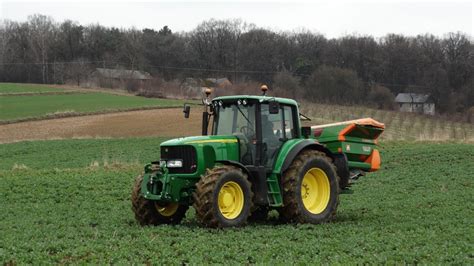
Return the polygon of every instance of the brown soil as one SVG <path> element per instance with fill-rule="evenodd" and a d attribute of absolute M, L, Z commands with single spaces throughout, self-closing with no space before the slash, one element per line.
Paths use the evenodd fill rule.
<path fill-rule="evenodd" d="M 196 107 L 192 109 L 190 119 L 185 119 L 181 109 L 176 108 L 170 109 L 145 110 L 105 114 L 57 119 L 26 122 L 3 125 L 0 125 L 0 143 L 7 143 L 28 140 L 59 139 L 80 138 L 103 138 L 136 137 L 153 136 L 174 137 L 196 135 L 200 135 L 202 113 Z"/>

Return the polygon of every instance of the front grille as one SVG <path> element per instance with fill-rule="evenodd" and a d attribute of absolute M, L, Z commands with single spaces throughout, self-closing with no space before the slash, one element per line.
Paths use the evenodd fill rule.
<path fill-rule="evenodd" d="M 183 167 L 179 168 L 168 168 L 169 172 L 173 174 L 178 173 L 194 173 L 197 169 L 197 160 L 196 151 L 194 147 L 190 146 L 172 146 L 168 147 L 164 146 L 166 147 L 161 147 L 161 159 L 165 160 L 180 159 L 183 161 Z"/>

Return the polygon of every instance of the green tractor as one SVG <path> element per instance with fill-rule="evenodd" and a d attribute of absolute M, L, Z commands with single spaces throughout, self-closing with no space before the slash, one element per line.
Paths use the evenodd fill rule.
<path fill-rule="evenodd" d="M 300 119 L 309 119 L 298 112 L 298 103 L 291 99 L 272 97 L 265 94 L 267 86 L 262 86 L 263 96 L 226 96 L 209 99 L 210 91 L 206 91 L 207 98 L 203 100 L 204 107 L 202 129 L 202 136 L 179 138 L 166 141 L 160 145 L 161 158 L 145 166 L 143 174 L 137 177 L 132 193 L 132 208 L 139 223 L 143 225 L 176 224 L 180 223 L 189 207 L 194 207 L 198 221 L 205 226 L 217 228 L 243 226 L 249 221 L 264 220 L 270 210 L 276 209 L 283 220 L 289 222 L 318 224 L 329 221 L 335 216 L 341 191 L 346 190 L 350 183 L 366 172 L 379 170 L 380 166 L 380 156 L 375 142 L 384 129 L 383 124 L 369 118 L 313 127 L 302 127 Z M 185 104 L 184 117 L 189 118 L 190 106 Z"/>

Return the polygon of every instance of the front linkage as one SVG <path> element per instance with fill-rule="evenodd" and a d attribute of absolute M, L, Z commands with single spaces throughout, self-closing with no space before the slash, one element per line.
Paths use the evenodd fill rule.
<path fill-rule="evenodd" d="M 143 181 L 141 184 L 141 195 L 148 200 L 158 201 L 162 203 L 170 203 L 172 202 L 184 204 L 191 204 L 192 184 L 189 180 L 181 178 L 178 176 L 170 174 L 170 172 L 165 163 L 155 164 L 158 162 L 152 162 L 144 167 Z"/>

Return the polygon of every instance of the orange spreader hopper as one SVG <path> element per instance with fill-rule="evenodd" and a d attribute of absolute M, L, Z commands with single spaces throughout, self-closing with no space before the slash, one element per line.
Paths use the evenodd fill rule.
<path fill-rule="evenodd" d="M 344 153 L 348 160 L 349 168 L 360 169 L 367 171 L 377 171 L 380 167 L 380 155 L 378 150 L 376 147 L 378 138 L 383 132 L 385 128 L 385 125 L 371 118 L 364 118 L 353 120 L 328 124 L 312 126 L 311 128 L 316 139 L 327 147 L 333 152 Z"/>
<path fill-rule="evenodd" d="M 333 126 L 344 125 L 353 124 L 365 126 L 371 126 L 383 129 L 385 129 L 385 124 L 379 122 L 371 118 L 360 118 L 362 119 L 358 119 L 340 122 L 328 124 L 312 126 L 311 128 L 313 129 L 330 127 Z"/>

